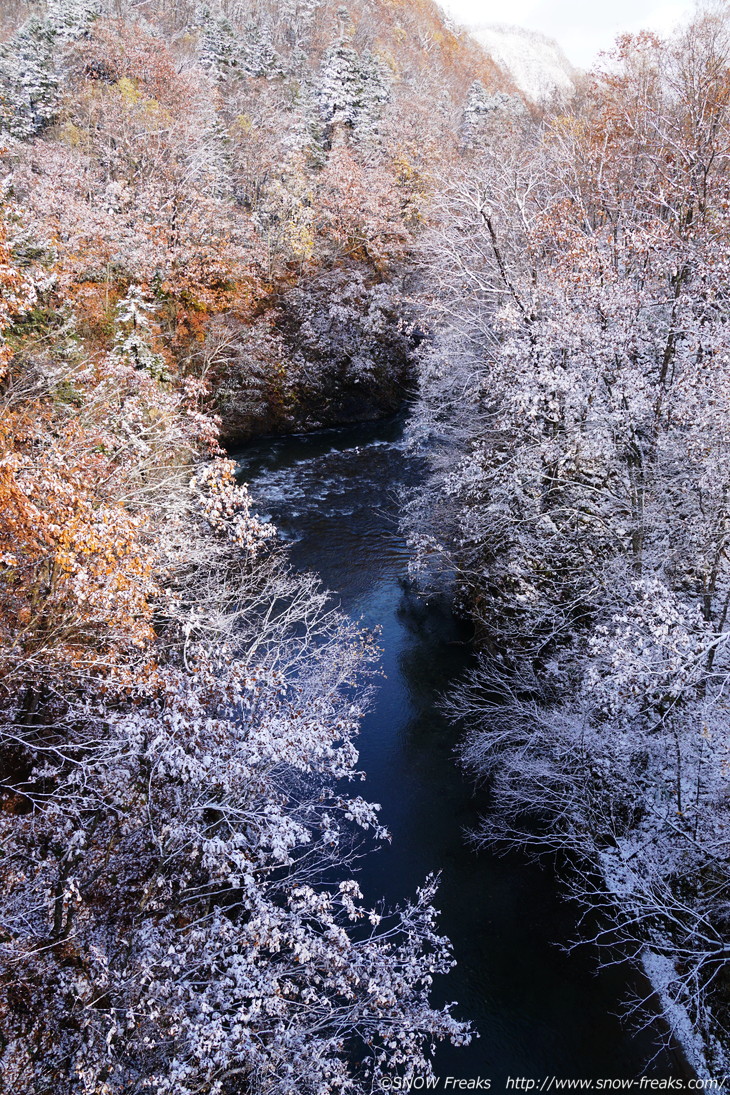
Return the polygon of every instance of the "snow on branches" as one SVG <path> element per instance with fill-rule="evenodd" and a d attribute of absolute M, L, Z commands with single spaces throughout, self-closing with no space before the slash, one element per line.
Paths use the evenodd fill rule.
<path fill-rule="evenodd" d="M 529 135 L 526 127 L 492 138 L 501 152 L 455 174 L 441 200 L 441 221 L 429 238 L 432 296 L 442 313 L 443 331 L 424 364 L 413 442 L 427 440 L 433 475 L 423 497 L 412 500 L 407 515 L 415 539 L 455 563 L 462 600 L 477 619 L 490 654 L 451 698 L 452 711 L 470 724 L 463 755 L 468 766 L 493 780 L 497 806 L 484 825 L 483 838 L 572 853 L 577 867 L 576 896 L 604 911 L 609 925 L 597 938 L 663 972 L 661 989 L 681 1032 L 693 1024 L 706 1051 L 687 1045 L 697 1067 L 723 1075 L 730 1050 L 730 999 L 727 992 L 730 879 L 728 791 L 728 508 L 730 473 L 727 425 L 728 364 L 727 205 L 730 180 L 730 35 L 726 15 L 704 14 L 668 44 L 647 36 L 621 40 L 611 72 L 594 76 L 588 96 Z"/>
<path fill-rule="evenodd" d="M 0 1023 L 0 1072 L 18 1095 L 143 1092 L 227 1095 L 242 1088 L 269 1093 L 369 1091 L 384 1074 L 429 1075 L 435 1040 L 468 1041 L 468 1028 L 428 1000 L 433 978 L 452 967 L 450 944 L 437 931 L 433 879 L 402 909 L 365 905 L 353 874 L 361 842 L 386 838 L 378 807 L 346 788 L 361 777 L 356 741 L 377 653 L 373 639 L 337 612 L 313 575 L 295 573 L 274 546 L 275 528 L 255 517 L 247 487 L 237 482 L 234 462 L 220 457 L 215 420 L 205 413 L 206 382 L 176 369 L 159 316 L 168 300 L 162 287 L 133 282 L 109 302 L 105 344 L 81 333 L 68 280 L 47 277 L 48 252 L 14 233 L 0 255 L 8 290 L 2 322 L 7 340 L 0 445 L 0 840 L 5 864 L 0 889 Z"/>
<path fill-rule="evenodd" d="M 226 536 L 254 558 L 266 542 L 276 536 L 276 530 L 273 525 L 261 521 L 250 514 L 250 498 L 247 486 L 236 482 L 234 461 L 219 458 L 200 469 L 192 479 L 191 485 L 198 488 L 203 496 L 202 511 L 211 528 L 219 535 Z"/>

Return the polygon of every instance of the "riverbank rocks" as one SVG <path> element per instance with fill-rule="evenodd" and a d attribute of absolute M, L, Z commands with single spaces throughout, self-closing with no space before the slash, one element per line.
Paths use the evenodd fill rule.
<path fill-rule="evenodd" d="M 208 340 L 213 366 L 215 408 L 221 417 L 223 442 L 230 446 L 264 434 L 286 433 L 382 418 L 394 412 L 408 394 L 416 347 L 423 336 L 405 304 L 399 280 L 382 280 L 362 264 L 353 262 L 302 280 L 278 294 L 271 307 L 252 324 L 243 325 L 226 316 L 211 331 Z"/>

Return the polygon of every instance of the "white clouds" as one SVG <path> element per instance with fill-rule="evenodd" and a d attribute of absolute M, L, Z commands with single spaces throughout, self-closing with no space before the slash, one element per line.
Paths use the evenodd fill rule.
<path fill-rule="evenodd" d="M 609 49 L 618 34 L 648 28 L 665 35 L 691 14 L 693 9 L 692 0 L 613 0 L 609 3 L 581 0 L 512 0 L 508 6 L 501 0 L 441 0 L 441 6 L 456 20 L 467 26 L 492 23 L 508 23 L 539 31 L 557 39 L 572 63 L 581 67 L 588 67 L 594 62 L 599 51 Z"/>

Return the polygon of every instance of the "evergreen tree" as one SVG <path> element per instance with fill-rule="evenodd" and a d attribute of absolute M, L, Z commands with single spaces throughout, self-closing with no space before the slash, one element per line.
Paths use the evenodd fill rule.
<path fill-rule="evenodd" d="M 238 33 L 230 21 L 221 14 L 214 14 L 209 5 L 204 5 L 197 10 L 197 22 L 200 29 L 200 39 L 199 54 L 202 65 L 221 79 L 234 73 L 251 77 L 270 77 L 281 72 L 281 63 L 273 45 L 270 27 L 249 19 L 245 24 L 242 35 Z"/>
<path fill-rule="evenodd" d="M 367 51 L 361 56 L 341 39 L 329 52 L 321 74 L 317 91 L 322 115 L 330 133 L 338 125 L 346 127 L 361 139 L 375 136 L 383 104 L 388 100 L 390 92 L 388 74 L 382 62 Z"/>
<path fill-rule="evenodd" d="M 240 39 L 229 21 L 221 15 L 214 15 L 208 5 L 203 5 L 196 13 L 200 33 L 199 56 L 201 64 L 220 79 L 232 70 L 240 69 L 242 60 Z"/>
<path fill-rule="evenodd" d="M 244 28 L 243 47 L 243 63 L 244 73 L 251 77 L 271 77 L 277 75 L 281 70 L 281 63 L 272 43 L 270 28 L 266 25 L 262 26 L 254 21 L 249 21 Z"/>
<path fill-rule="evenodd" d="M 55 70 L 53 49 L 56 34 L 51 22 L 34 17 L 27 21 L 0 49 L 0 129 L 22 139 L 32 137 L 52 121 L 57 109 L 59 81 Z"/>
<path fill-rule="evenodd" d="M 310 39 L 315 19 L 315 15 L 323 0 L 283 0 L 280 8 L 283 25 L 283 33 L 290 50 L 289 67 L 291 71 L 303 73 L 307 69 L 308 61 L 306 46 Z"/>
<path fill-rule="evenodd" d="M 138 369 L 143 369 L 156 379 L 166 379 L 163 358 L 151 349 L 152 334 L 150 316 L 153 309 L 151 304 L 146 301 L 140 287 L 132 284 L 123 300 L 116 307 L 116 332 L 114 352 L 116 357 L 129 363 Z"/>
<path fill-rule="evenodd" d="M 462 144 L 464 149 L 473 150 L 480 141 L 494 129 L 503 130 L 509 128 L 510 123 L 525 115 L 525 109 L 521 99 L 501 91 L 488 93 L 481 82 L 477 80 L 470 86 L 463 112 L 462 129 Z"/>
<path fill-rule="evenodd" d="M 298 84 L 291 103 L 291 121 L 287 136 L 284 141 L 284 147 L 295 156 L 303 153 L 310 164 L 315 167 L 323 167 L 326 162 L 326 127 L 323 122 L 317 88 L 312 86 L 312 81 L 301 80 Z"/>
<path fill-rule="evenodd" d="M 47 0 L 47 21 L 54 33 L 58 41 L 64 42 L 77 40 L 88 33 L 90 25 L 101 13 L 101 5 L 100 0 Z"/>
<path fill-rule="evenodd" d="M 53 121 L 57 109 L 60 81 L 57 62 L 58 46 L 83 37 L 88 31 L 90 24 L 100 11 L 99 0 L 48 0 L 45 18 L 32 17 L 5 43 L 0 46 L 0 131 L 4 130 L 21 139 L 31 138 Z"/>
<path fill-rule="evenodd" d="M 390 94 L 390 74 L 381 60 L 369 52 L 362 54 L 360 65 L 361 93 L 361 103 L 358 121 L 358 129 L 362 137 L 373 136 L 377 133 L 377 126 L 381 116 L 383 106 L 388 101 Z"/>

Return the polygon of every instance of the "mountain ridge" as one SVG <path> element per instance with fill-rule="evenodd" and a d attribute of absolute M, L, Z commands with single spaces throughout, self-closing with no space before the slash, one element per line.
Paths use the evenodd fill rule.
<path fill-rule="evenodd" d="M 541 33 L 520 26 L 497 23 L 471 25 L 467 28 L 470 34 L 505 72 L 523 94 L 534 102 L 539 102 L 552 97 L 555 93 L 569 95 L 574 91 L 578 70 L 569 61 L 557 40 Z"/>

